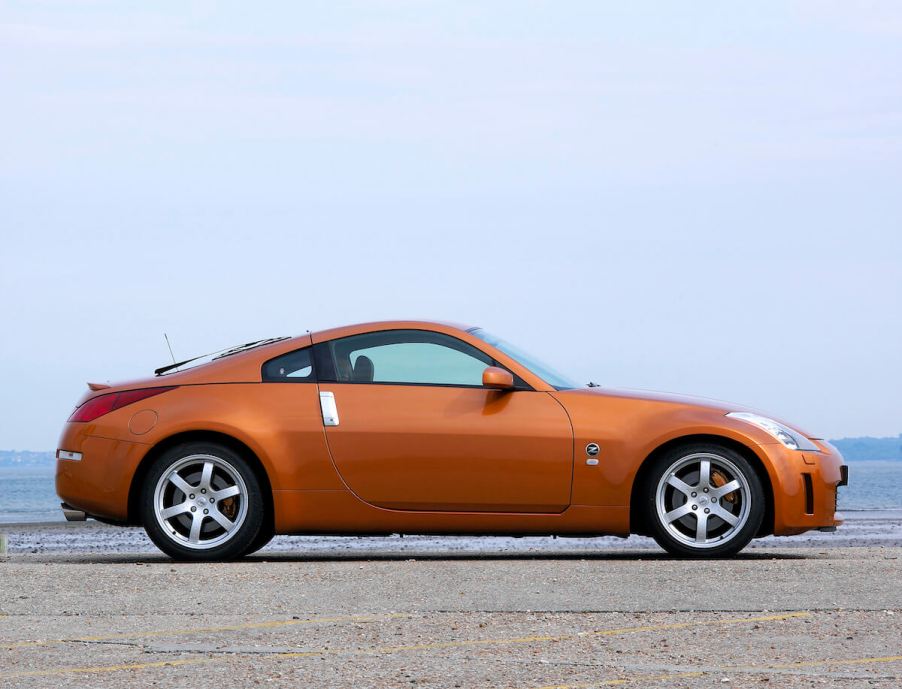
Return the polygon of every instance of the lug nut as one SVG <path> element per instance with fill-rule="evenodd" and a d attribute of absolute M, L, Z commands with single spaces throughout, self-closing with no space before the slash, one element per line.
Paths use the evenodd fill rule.
<path fill-rule="evenodd" d="M 205 515 L 209 514 L 209 510 L 208 509 L 204 509 L 203 512 Z"/>
<path fill-rule="evenodd" d="M 710 513 L 710 509 L 706 508 L 705 507 L 704 513 L 706 514 Z M 206 513 L 206 510 L 205 511 Z"/>
<path fill-rule="evenodd" d="M 215 503 L 215 500 L 212 496 L 210 499 L 209 497 L 209 502 L 211 503 Z"/>
<path fill-rule="evenodd" d="M 195 497 L 195 495 L 194 494 L 190 494 L 189 497 L 189 499 L 194 499 Z"/>
<path fill-rule="evenodd" d="M 691 509 L 693 510 L 697 510 L 698 508 L 698 506 L 696 505 L 692 505 Z"/>
<path fill-rule="evenodd" d="M 711 499 L 711 503 L 714 504 L 717 502 L 717 498 L 713 497 Z"/>
<path fill-rule="evenodd" d="M 691 495 L 692 498 L 697 497 L 697 493 L 696 492 L 692 492 Z"/>
<path fill-rule="evenodd" d="M 707 488 L 705 488 L 703 489 L 705 493 L 709 492 L 709 489 Z"/>
<path fill-rule="evenodd" d="M 197 507 L 193 506 L 189 509 L 191 509 L 191 512 L 196 512 Z"/>
<path fill-rule="evenodd" d="M 207 492 L 206 489 L 202 489 L 201 492 L 201 493 L 205 494 Z"/>

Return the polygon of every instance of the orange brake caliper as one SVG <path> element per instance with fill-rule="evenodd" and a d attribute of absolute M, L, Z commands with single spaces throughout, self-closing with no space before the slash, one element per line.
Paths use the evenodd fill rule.
<path fill-rule="evenodd" d="M 723 473 L 716 469 L 712 469 L 711 474 L 711 483 L 717 488 L 724 486 L 728 482 L 726 477 Z M 734 503 L 736 498 L 735 491 L 722 497 L 721 500 L 731 503 Z"/>

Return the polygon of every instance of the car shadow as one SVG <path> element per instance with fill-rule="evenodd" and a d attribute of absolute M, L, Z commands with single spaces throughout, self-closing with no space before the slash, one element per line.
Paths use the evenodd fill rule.
<path fill-rule="evenodd" d="M 227 561 L 228 566 L 256 565 L 270 563 L 278 563 L 407 562 L 426 562 L 555 561 L 621 561 L 625 562 L 698 560 L 698 558 L 685 558 L 675 557 L 663 552 L 644 550 L 605 550 L 596 552 L 577 551 L 539 552 L 459 552 L 379 551 L 338 553 L 326 551 L 301 552 L 283 551 L 263 552 L 237 560 Z M 56 564 L 113 564 L 193 566 L 207 564 L 176 561 L 161 553 L 63 553 L 45 552 L 11 556 L 10 560 L 21 562 L 44 562 Z M 821 551 L 815 553 L 760 550 L 741 553 L 731 558 L 713 558 L 707 561 L 733 562 L 737 561 L 794 560 L 830 559 L 828 553 Z"/>
<path fill-rule="evenodd" d="M 663 552 L 647 551 L 621 551 L 581 552 L 524 553 L 513 552 L 457 553 L 435 552 L 386 552 L 337 554 L 333 553 L 301 553 L 283 552 L 261 553 L 243 559 L 247 562 L 327 562 L 404 561 L 603 561 L 637 561 L 656 560 L 665 561 L 696 560 L 700 558 L 686 558 L 676 557 Z M 742 553 L 731 558 L 711 558 L 711 560 L 729 561 L 744 560 L 784 560 L 819 559 L 809 554 L 779 552 L 781 553 Z"/>

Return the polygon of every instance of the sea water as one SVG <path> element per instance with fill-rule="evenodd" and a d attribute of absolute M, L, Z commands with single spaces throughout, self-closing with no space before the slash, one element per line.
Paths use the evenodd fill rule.
<path fill-rule="evenodd" d="M 22 467 L 10 466 L 0 467 L 0 523 L 55 521 L 64 521 L 55 491 L 54 478 L 54 465 L 32 466 Z M 875 509 L 902 509 L 902 462 L 873 460 L 849 462 L 850 484 L 840 489 L 839 506 L 841 510 L 851 511 Z"/>

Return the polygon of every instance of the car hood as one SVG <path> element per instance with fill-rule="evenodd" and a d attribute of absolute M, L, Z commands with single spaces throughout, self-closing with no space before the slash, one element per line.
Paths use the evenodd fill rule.
<path fill-rule="evenodd" d="M 591 395 L 632 400 L 639 402 L 655 402 L 663 404 L 686 405 L 708 410 L 719 415 L 724 415 L 730 412 L 748 412 L 757 414 L 774 420 L 793 429 L 811 439 L 820 440 L 820 436 L 814 435 L 801 428 L 797 424 L 787 421 L 765 411 L 716 399 L 665 392 L 629 389 L 599 387 L 581 388 L 563 391 L 560 395 Z"/>

